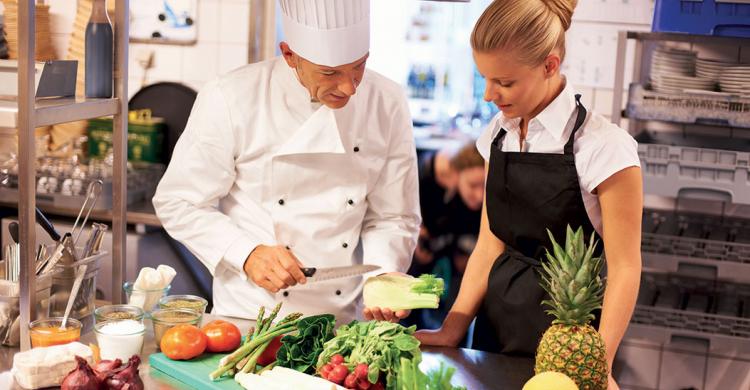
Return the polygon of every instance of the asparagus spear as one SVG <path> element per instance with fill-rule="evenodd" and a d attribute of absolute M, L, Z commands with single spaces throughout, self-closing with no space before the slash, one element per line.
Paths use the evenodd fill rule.
<path fill-rule="evenodd" d="M 254 350 L 251 354 L 246 364 L 242 367 L 241 372 L 245 373 L 254 372 L 257 361 L 260 356 L 265 350 L 270 343 L 271 339 Z"/>
<path fill-rule="evenodd" d="M 209 374 L 210 380 L 215 380 L 220 377 L 234 366 L 249 353 L 253 352 L 257 347 L 263 345 L 275 337 L 292 331 L 295 327 L 298 319 L 284 323 L 269 329 L 269 331 L 260 335 L 256 338 L 241 346 L 232 353 L 228 355 L 220 362 L 221 366 L 216 370 Z"/>

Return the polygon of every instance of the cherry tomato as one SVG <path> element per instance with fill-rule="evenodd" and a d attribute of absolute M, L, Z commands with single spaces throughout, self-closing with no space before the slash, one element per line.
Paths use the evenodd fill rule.
<path fill-rule="evenodd" d="M 281 339 L 283 336 L 283 334 L 272 339 L 270 343 L 264 351 L 257 360 L 258 365 L 265 366 L 276 361 L 276 355 L 282 344 Z"/>
<path fill-rule="evenodd" d="M 369 390 L 385 390 L 385 387 L 382 382 L 379 381 L 374 384 L 371 385 Z"/>
<path fill-rule="evenodd" d="M 349 373 L 351 374 L 348 374 L 344 381 L 344 386 L 348 389 L 355 389 L 357 385 L 357 378 L 355 374 L 353 373 Z"/>
<path fill-rule="evenodd" d="M 226 352 L 234 350 L 239 347 L 241 340 L 241 333 L 237 326 L 229 322 L 222 320 L 214 320 L 205 325 L 201 330 L 206 335 L 208 340 L 207 349 L 208 352 Z"/>
<path fill-rule="evenodd" d="M 340 354 L 334 354 L 330 359 L 330 363 L 334 364 L 332 365 L 337 365 L 343 363 L 344 361 L 344 357 Z"/>
<path fill-rule="evenodd" d="M 369 369 L 368 365 L 364 363 L 361 363 L 356 366 L 354 372 L 357 378 L 367 378 L 368 374 L 368 369 Z"/>
<path fill-rule="evenodd" d="M 188 360 L 198 356 L 205 351 L 208 343 L 206 335 L 194 325 L 176 325 L 165 332 L 160 342 L 161 351 L 169 358 L 173 360 Z"/>
<path fill-rule="evenodd" d="M 336 365 L 333 369 L 329 375 L 328 380 L 329 380 L 337 384 L 341 385 L 349 373 L 349 371 L 347 367 L 343 365 Z"/>

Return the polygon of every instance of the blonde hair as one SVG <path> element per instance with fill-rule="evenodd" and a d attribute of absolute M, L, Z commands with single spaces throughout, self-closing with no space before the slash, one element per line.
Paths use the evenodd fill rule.
<path fill-rule="evenodd" d="M 557 47 L 560 51 L 560 57 L 563 61 L 565 54 L 565 33 L 571 25 L 573 12 L 577 4 L 577 0 L 494 0 L 480 17 L 474 27 L 471 37 L 471 45 L 473 50 L 481 52 L 490 52 L 500 49 L 515 49 L 514 53 L 518 55 L 521 62 L 531 66 L 538 66 Z"/>
<path fill-rule="evenodd" d="M 449 161 L 450 166 L 457 171 L 460 172 L 466 169 L 477 167 L 484 167 L 485 162 L 484 159 L 478 151 L 475 142 L 472 141 L 467 143 L 452 156 Z"/>

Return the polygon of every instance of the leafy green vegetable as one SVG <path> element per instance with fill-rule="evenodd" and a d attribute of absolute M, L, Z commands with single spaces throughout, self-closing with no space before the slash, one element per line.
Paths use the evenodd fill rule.
<path fill-rule="evenodd" d="M 418 365 L 421 360 L 421 352 L 419 348 L 419 341 L 413 336 L 416 326 L 406 328 L 398 324 L 380 321 L 361 322 L 353 321 L 349 324 L 343 326 L 338 329 L 334 338 L 325 343 L 324 349 L 318 358 L 317 367 L 319 368 L 328 363 L 333 355 L 340 354 L 345 357 L 346 365 L 351 369 L 361 362 L 369 365 L 368 380 L 372 383 L 376 383 L 381 374 L 385 375 L 386 389 L 395 390 L 402 359 L 413 361 Z"/>
<path fill-rule="evenodd" d="M 451 379 L 456 369 L 452 367 L 447 367 L 441 361 L 439 368 L 431 370 L 426 374 L 419 369 L 419 363 L 405 359 L 401 359 L 399 376 L 397 381 L 396 390 L 466 390 L 465 387 L 451 385 Z"/>
<path fill-rule="evenodd" d="M 393 310 L 400 310 L 424 308 L 436 309 L 439 305 L 439 298 L 445 288 L 443 280 L 432 275 L 426 274 L 416 278 L 394 274 L 386 274 L 366 279 L 363 292 L 365 307 L 374 307 L 389 308 Z"/>
<path fill-rule="evenodd" d="M 300 372 L 311 374 L 315 374 L 315 365 L 320 354 L 323 350 L 324 343 L 330 340 L 334 337 L 334 327 L 335 317 L 330 314 L 311 316 L 300 319 L 297 325 L 298 332 L 294 335 L 287 335 L 281 339 L 282 345 L 277 353 L 277 365 L 290 368 Z"/>

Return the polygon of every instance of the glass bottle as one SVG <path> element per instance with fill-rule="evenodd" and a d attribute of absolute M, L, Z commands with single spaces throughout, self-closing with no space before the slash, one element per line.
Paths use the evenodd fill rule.
<path fill-rule="evenodd" d="M 113 86 L 113 32 L 107 12 L 106 7 L 106 0 L 93 0 L 92 11 L 89 21 L 86 28 L 85 41 L 85 96 L 91 98 L 112 98 Z"/>

